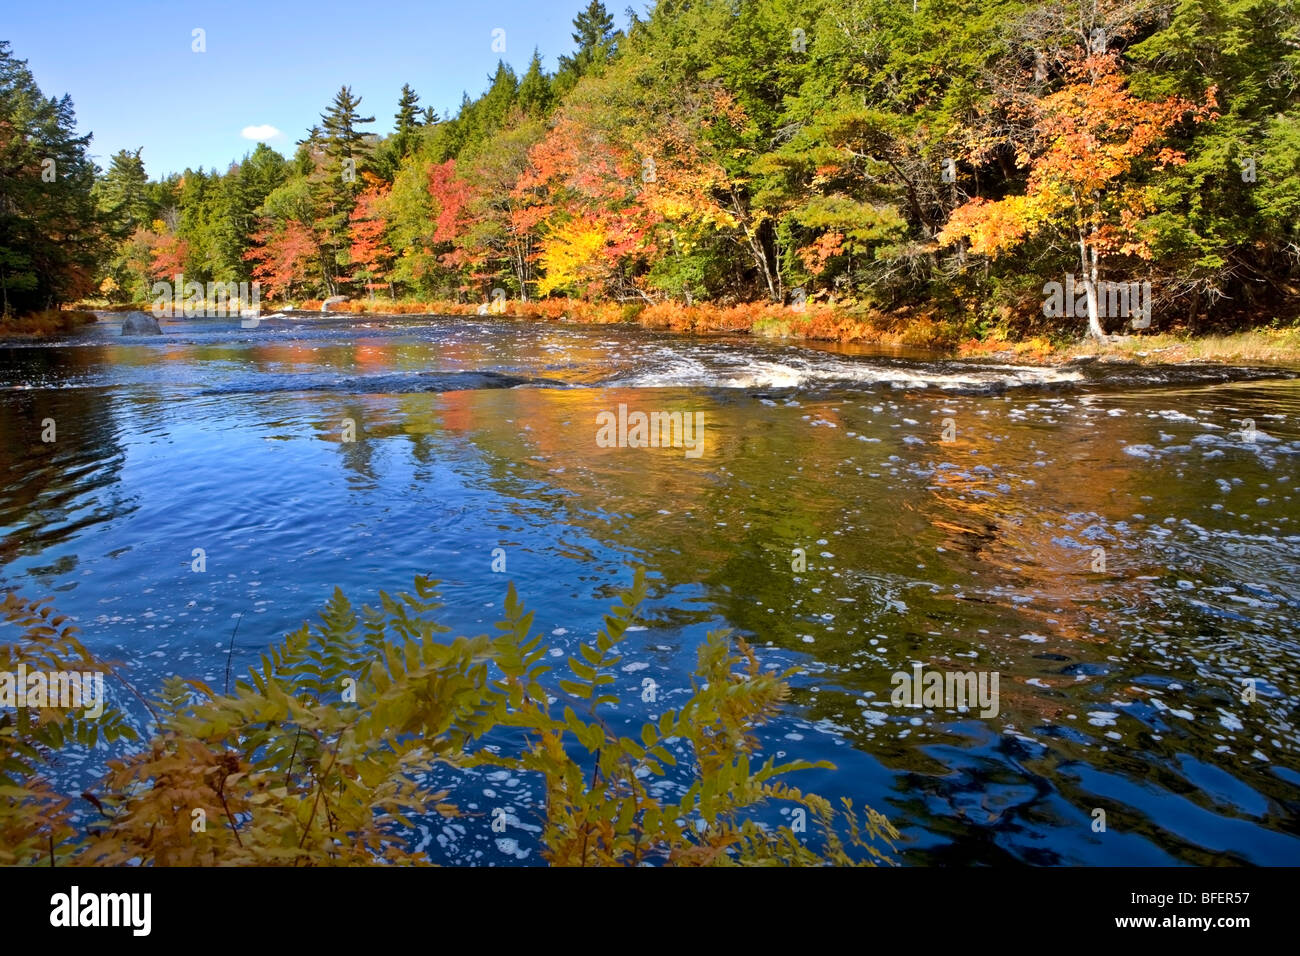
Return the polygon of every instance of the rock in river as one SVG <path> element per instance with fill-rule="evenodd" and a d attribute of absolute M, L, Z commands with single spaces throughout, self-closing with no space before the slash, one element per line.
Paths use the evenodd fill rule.
<path fill-rule="evenodd" d="M 159 335 L 163 333 L 156 319 L 150 315 L 140 312 L 132 312 L 127 314 L 122 325 L 121 335 Z"/>

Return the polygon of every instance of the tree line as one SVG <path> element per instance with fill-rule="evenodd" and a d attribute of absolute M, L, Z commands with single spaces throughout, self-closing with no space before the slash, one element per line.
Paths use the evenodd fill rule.
<path fill-rule="evenodd" d="M 0 186 L 0 280 L 6 309 L 95 293 L 115 301 L 148 301 L 151 282 L 182 272 L 194 281 L 257 281 L 272 302 L 343 296 L 418 301 L 486 301 L 497 290 L 524 302 L 558 296 L 622 302 L 832 302 L 853 308 L 977 313 L 993 324 L 1042 322 L 1043 284 L 1074 274 L 1084 294 L 1077 312 L 1098 332 L 1108 319 L 1094 289 L 1102 283 L 1151 282 L 1157 325 L 1197 325 L 1228 318 L 1257 320 L 1293 301 L 1300 264 L 1300 11 L 1289 0 L 917 0 L 662 0 L 623 27 L 595 0 L 574 19 L 574 48 L 550 74 L 536 51 L 522 77 L 502 61 L 482 94 L 439 118 L 408 84 L 399 95 L 392 134 L 377 136 L 360 96 L 345 85 L 288 159 L 263 144 L 223 172 L 196 169 L 151 182 L 137 151 L 118 152 L 104 171 L 93 170 L 72 130 L 71 103 L 41 100 L 24 68 L 2 48 L 0 159 L 16 175 Z M 57 190 L 39 180 L 41 158 L 62 150 Z"/>

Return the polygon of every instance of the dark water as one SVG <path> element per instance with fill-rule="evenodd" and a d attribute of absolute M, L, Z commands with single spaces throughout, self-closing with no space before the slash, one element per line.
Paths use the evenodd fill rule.
<path fill-rule="evenodd" d="M 447 621 L 459 633 L 482 633 L 500 615 L 507 578 L 537 613 L 536 623 L 565 655 L 594 633 L 611 598 L 643 564 L 654 585 L 643 629 L 631 635 L 619 687 L 628 720 L 659 712 L 639 699 L 646 678 L 657 682 L 661 707 L 681 702 L 704 633 L 729 625 L 759 644 L 764 664 L 802 669 L 791 706 L 764 734 L 765 750 L 837 763 L 791 782 L 832 797 L 846 795 L 886 813 L 904 833 L 904 863 L 1300 864 L 1300 776 L 1295 703 L 1300 667 L 1300 383 L 1287 372 L 1116 368 L 1046 370 L 654 335 L 637 329 L 423 318 L 310 320 L 288 317 L 245 331 L 232 322 L 174 324 L 163 339 L 121 339 L 110 321 L 61 346 L 0 347 L 0 587 L 53 596 L 95 649 L 118 658 L 147 690 L 172 671 L 220 684 L 235 617 L 237 671 L 318 608 L 338 584 L 359 603 L 424 571 L 442 579 Z M 534 862 L 535 782 L 499 773 L 470 781 L 458 797 L 470 809 L 502 805 L 525 826 L 503 842 L 485 824 L 435 823 L 424 839 L 436 860 L 485 863 Z M 998 715 L 891 705 L 891 674 L 924 668 L 999 673 Z M 599 447 L 596 416 L 622 404 L 630 410 L 702 412 L 705 425 L 699 458 L 676 448 Z M 507 573 L 492 572 L 494 548 L 505 549 Z M 44 419 L 55 419 L 57 441 L 41 442 Z M 206 572 L 191 571 L 194 548 L 206 551 Z M 1106 832 L 1093 832 L 1095 809 L 1106 810 Z M 345 419 L 355 423 L 356 442 L 342 441 Z M 1248 677 L 1258 699 L 1242 701 Z"/>

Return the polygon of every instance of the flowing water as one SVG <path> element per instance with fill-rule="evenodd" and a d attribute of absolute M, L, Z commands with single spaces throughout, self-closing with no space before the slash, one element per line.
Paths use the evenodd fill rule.
<path fill-rule="evenodd" d="M 698 644 L 709 630 L 730 626 L 757 645 L 764 665 L 799 669 L 789 707 L 763 732 L 763 753 L 833 761 L 790 782 L 812 791 L 871 804 L 901 828 L 903 863 L 1300 864 L 1300 787 L 1296 695 L 1300 671 L 1300 381 L 1288 370 L 1087 366 L 1046 369 L 940 361 L 924 356 L 662 335 L 635 329 L 459 319 L 286 316 L 246 330 L 229 321 L 173 323 L 162 338 L 121 338 L 111 317 L 64 344 L 0 348 L 0 587 L 53 597 L 94 649 L 118 660 L 145 690 L 173 672 L 221 686 L 234 621 L 236 673 L 319 608 L 337 585 L 358 603 L 424 572 L 442 580 L 446 622 L 458 633 L 484 633 L 501 614 L 506 581 L 513 580 L 562 664 L 641 565 L 653 589 L 620 671 L 621 716 L 635 721 L 684 699 Z M 475 822 L 422 823 L 422 843 L 442 862 L 536 863 L 536 781 L 498 773 L 467 781 L 457 798 L 471 810 L 502 806 L 521 824 L 507 840 Z M 893 704 L 894 674 L 927 671 L 998 674 L 997 711 Z M 619 417 L 638 412 L 701 413 L 697 447 L 605 447 L 597 416 Z"/>

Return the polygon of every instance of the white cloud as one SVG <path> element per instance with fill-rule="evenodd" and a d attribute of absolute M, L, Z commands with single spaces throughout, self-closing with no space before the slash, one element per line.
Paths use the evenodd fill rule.
<path fill-rule="evenodd" d="M 284 134 L 274 126 L 267 124 L 248 126 L 241 131 L 242 137 L 249 140 L 258 141 L 264 141 L 280 137 Z"/>

